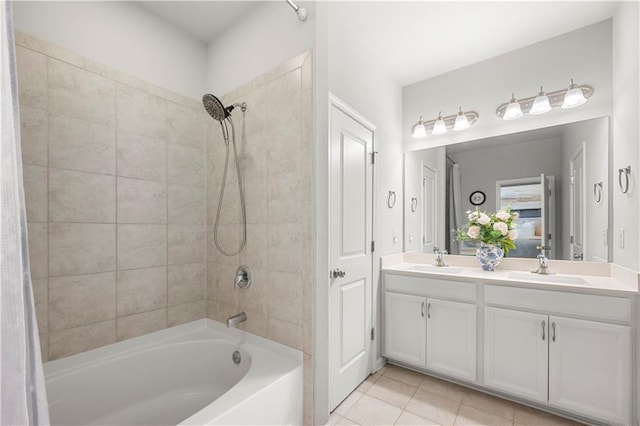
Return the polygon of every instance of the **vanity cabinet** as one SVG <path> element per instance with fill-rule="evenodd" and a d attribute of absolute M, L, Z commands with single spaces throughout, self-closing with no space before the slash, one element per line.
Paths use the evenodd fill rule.
<path fill-rule="evenodd" d="M 384 349 L 385 356 L 418 367 L 424 367 L 426 363 L 426 353 L 427 325 L 425 320 L 426 298 L 418 296 L 391 292 L 385 292 Z"/>
<path fill-rule="evenodd" d="M 485 385 L 490 388 L 543 403 L 585 416 L 625 425 L 628 420 L 631 367 L 630 362 L 630 327 L 594 321 L 583 320 L 491 307 L 485 307 L 484 360 Z"/>

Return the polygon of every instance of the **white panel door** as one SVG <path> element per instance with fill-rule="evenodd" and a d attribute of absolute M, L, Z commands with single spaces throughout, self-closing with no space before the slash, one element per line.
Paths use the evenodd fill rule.
<path fill-rule="evenodd" d="M 550 316 L 549 367 L 549 403 L 554 406 L 617 424 L 629 424 L 629 404 L 631 368 L 630 361 L 630 327 L 624 326 Z"/>
<path fill-rule="evenodd" d="M 384 351 L 383 355 L 391 359 L 404 362 L 422 368 L 426 367 L 426 319 L 425 315 L 426 309 L 426 297 L 389 292 L 385 292 L 384 299 Z"/>
<path fill-rule="evenodd" d="M 427 368 L 431 370 L 469 381 L 476 381 L 476 304 L 454 302 L 428 298 L 427 303 Z"/>
<path fill-rule="evenodd" d="M 422 253 L 429 253 L 433 251 L 433 248 L 437 246 L 436 238 L 437 234 L 437 214 L 438 208 L 436 188 L 437 188 L 437 172 L 425 165 L 422 165 L 422 198 L 423 202 L 422 209 Z"/>
<path fill-rule="evenodd" d="M 484 380 L 487 387 L 540 402 L 547 403 L 548 397 L 548 357 L 549 321 L 547 315 L 543 315 L 500 308 L 486 307 L 484 311 Z"/>
<path fill-rule="evenodd" d="M 370 332 L 371 328 L 372 266 L 371 246 L 372 238 L 372 171 L 371 156 L 373 144 L 373 131 L 346 113 L 336 105 L 332 104 L 330 118 L 330 211 L 329 259 L 331 267 L 329 285 L 329 315 L 330 409 L 334 408 L 356 388 L 371 372 L 370 354 L 371 344 Z"/>
<path fill-rule="evenodd" d="M 584 152 L 586 144 L 584 142 L 572 157 L 570 161 L 570 214 L 569 218 L 570 222 L 570 260 L 577 261 L 582 261 L 588 255 L 585 253 L 586 245 L 584 241 L 586 233 L 585 213 L 586 209 L 585 186 L 585 157 Z"/>

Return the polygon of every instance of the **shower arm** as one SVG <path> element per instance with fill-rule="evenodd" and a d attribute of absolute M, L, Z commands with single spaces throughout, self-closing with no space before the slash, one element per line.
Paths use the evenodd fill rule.
<path fill-rule="evenodd" d="M 307 18 L 308 14 L 306 8 L 302 8 L 295 3 L 291 0 L 285 0 L 293 9 L 296 13 L 298 17 L 301 21 L 305 21 Z"/>

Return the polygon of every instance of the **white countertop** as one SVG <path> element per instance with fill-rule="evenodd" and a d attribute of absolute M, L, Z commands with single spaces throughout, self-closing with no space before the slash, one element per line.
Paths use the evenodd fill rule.
<path fill-rule="evenodd" d="M 494 271 L 484 271 L 480 266 L 474 267 L 467 264 L 470 262 L 460 262 L 468 265 L 452 265 L 445 267 L 435 267 L 431 263 L 421 262 L 405 262 L 404 259 L 396 256 L 395 261 L 383 261 L 382 271 L 411 276 L 436 278 L 451 280 L 467 281 L 508 285 L 526 284 L 526 287 L 554 290 L 563 290 L 594 293 L 624 293 L 626 297 L 629 293 L 638 294 L 637 280 L 621 280 L 603 274 L 595 275 L 587 275 L 560 273 L 549 275 L 543 275 L 531 273 L 532 268 L 507 269 L 499 267 Z M 549 267 L 553 272 L 553 262 Z M 590 270 L 586 266 L 583 270 Z M 397 263 L 398 259 L 403 261 Z"/>

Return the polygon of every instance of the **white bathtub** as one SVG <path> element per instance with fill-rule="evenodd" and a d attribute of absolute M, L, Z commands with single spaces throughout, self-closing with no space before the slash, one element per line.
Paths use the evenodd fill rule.
<path fill-rule="evenodd" d="M 301 352 L 210 320 L 203 319 L 44 364 L 51 421 L 52 425 L 159 425 L 252 424 L 302 424 L 302 356 Z M 235 364 L 231 358 L 235 350 L 241 354 L 240 364 Z"/>

